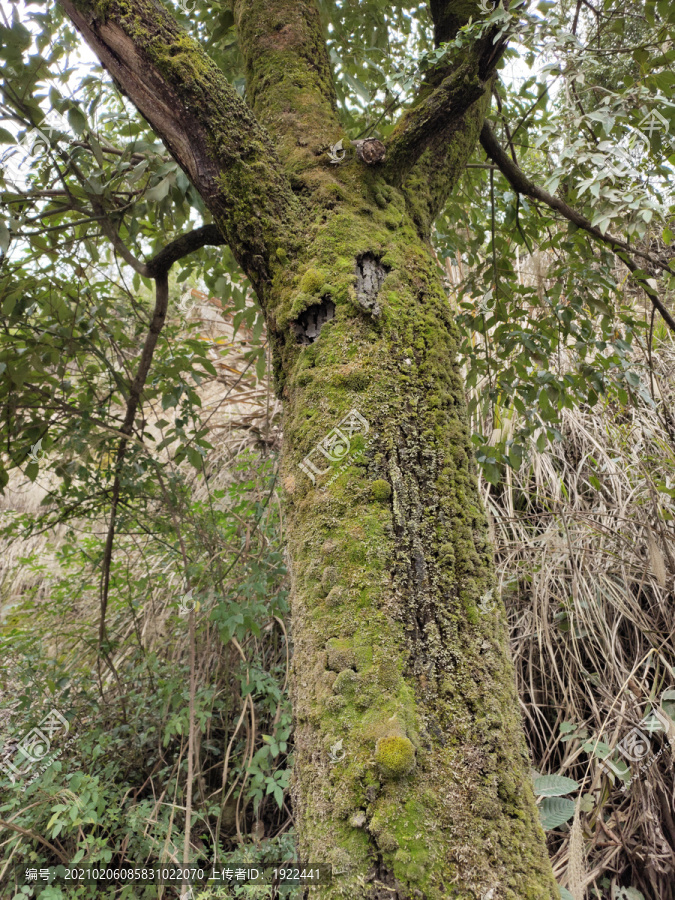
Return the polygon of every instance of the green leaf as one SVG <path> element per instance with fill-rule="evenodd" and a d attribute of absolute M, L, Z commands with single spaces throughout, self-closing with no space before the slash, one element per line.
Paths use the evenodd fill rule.
<path fill-rule="evenodd" d="M 663 710 L 671 719 L 675 720 L 675 690 L 665 690 L 661 696 L 660 700 L 660 704 Z"/>
<path fill-rule="evenodd" d="M 8 250 L 11 238 L 10 232 L 4 223 L 0 221 L 0 248 L 5 254 Z"/>
<path fill-rule="evenodd" d="M 366 104 L 370 104 L 371 100 L 371 94 L 359 79 L 351 75 L 347 72 L 344 72 L 344 77 L 349 85 Z"/>
<path fill-rule="evenodd" d="M 622 887 L 617 889 L 612 900 L 645 900 L 644 896 L 638 889 L 631 887 Z"/>
<path fill-rule="evenodd" d="M 167 393 L 162 396 L 161 405 L 162 403 L 162 409 L 165 410 L 176 406 L 178 399 L 175 394 L 171 393 Z"/>
<path fill-rule="evenodd" d="M 582 797 L 579 802 L 580 811 L 587 813 L 591 812 L 594 808 L 596 803 L 594 795 L 589 793 L 585 793 Z"/>
<path fill-rule="evenodd" d="M 146 199 L 154 202 L 158 202 L 164 199 L 168 194 L 174 175 L 172 172 L 156 185 L 146 191 L 145 195 Z"/>
<path fill-rule="evenodd" d="M 585 752 L 591 754 L 600 759 L 604 759 L 611 754 L 612 750 L 607 744 L 601 741 L 592 740 L 585 743 L 582 748 Z"/>
<path fill-rule="evenodd" d="M 31 482 L 35 482 L 36 479 L 39 472 L 39 467 L 38 463 L 32 462 L 26 466 L 25 474 Z"/>
<path fill-rule="evenodd" d="M 70 126 L 77 135 L 82 135 L 87 128 L 87 120 L 83 113 L 77 107 L 73 106 L 69 110 L 67 115 Z"/>
<path fill-rule="evenodd" d="M 536 795 L 547 797 L 559 797 L 579 789 L 579 784 L 574 780 L 563 776 L 555 775 L 546 775 L 538 778 L 534 781 L 534 791 Z"/>
<path fill-rule="evenodd" d="M 546 831 L 562 826 L 574 816 L 576 806 L 575 802 L 566 798 L 558 797 L 545 797 L 540 806 L 540 818 L 542 826 Z"/>

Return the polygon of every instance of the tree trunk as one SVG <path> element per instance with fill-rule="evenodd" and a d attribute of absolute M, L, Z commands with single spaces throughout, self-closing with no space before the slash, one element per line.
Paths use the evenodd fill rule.
<path fill-rule="evenodd" d="M 497 54 L 492 33 L 468 49 L 455 69 L 434 74 L 398 125 L 385 154 L 351 146 L 343 163 L 332 165 L 326 149 L 343 136 L 334 107 L 331 75 L 314 0 L 237 0 L 234 5 L 254 116 L 203 51 L 153 0 L 61 1 L 68 14 L 195 184 L 261 299 L 274 345 L 276 386 L 285 402 L 283 482 L 292 578 L 293 696 L 297 727 L 294 805 L 303 863 L 329 863 L 344 873 L 312 896 L 355 900 L 470 899 L 550 900 L 558 897 L 539 824 L 509 655 L 505 613 L 496 591 L 485 516 L 480 503 L 459 365 L 457 333 L 429 241 L 430 226 L 475 146 L 487 108 Z M 445 39 L 477 12 L 478 3 L 432 0 L 438 39 Z"/>
<path fill-rule="evenodd" d="M 342 169 L 324 176 L 332 208 L 317 206 L 312 238 L 293 273 L 288 272 L 280 305 L 295 322 L 320 321 L 336 310 L 299 354 L 289 341 L 280 354 L 285 405 L 284 462 L 288 542 L 292 564 L 293 698 L 297 725 L 294 800 L 303 862 L 328 862 L 347 873 L 319 897 L 414 898 L 480 897 L 494 888 L 493 898 L 549 898 L 557 896 L 533 797 L 502 605 L 496 602 L 491 549 L 478 491 L 457 356 L 456 330 L 431 250 L 419 240 L 401 194 L 378 179 Z M 283 334 L 287 321 L 276 318 L 276 331 Z"/>

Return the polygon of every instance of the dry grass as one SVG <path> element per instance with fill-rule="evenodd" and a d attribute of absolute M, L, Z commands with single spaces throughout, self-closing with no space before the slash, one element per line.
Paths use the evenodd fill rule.
<path fill-rule="evenodd" d="M 663 733 L 650 735 L 652 765 L 640 774 L 633 763 L 633 783 L 625 794 L 603 771 L 586 743 L 600 739 L 613 748 L 637 725 L 665 689 L 675 689 L 675 504 L 665 488 L 675 486 L 675 449 L 663 422 L 664 410 L 675 403 L 675 345 L 663 343 L 654 359 L 662 394 L 656 409 L 642 403 L 628 410 L 608 404 L 564 413 L 563 441 L 531 456 L 518 473 L 510 471 L 501 486 L 482 485 L 497 551 L 498 573 L 511 624 L 512 646 L 522 706 L 535 766 L 540 772 L 562 774 L 579 780 L 587 811 L 581 815 L 586 857 L 586 896 L 613 898 L 619 886 L 638 888 L 648 900 L 675 899 L 675 853 L 673 750 Z M 574 859 L 570 865 L 571 830 L 567 826 L 550 836 L 555 871 L 561 883 L 573 888 Z M 559 728 L 564 721 L 576 725 L 578 737 L 562 742 Z"/>

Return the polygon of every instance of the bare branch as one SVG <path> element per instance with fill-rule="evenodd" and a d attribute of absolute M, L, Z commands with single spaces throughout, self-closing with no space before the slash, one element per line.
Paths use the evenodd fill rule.
<path fill-rule="evenodd" d="M 69 865 L 69 857 L 38 834 L 20 826 L 4 820 L 0 820 L 0 828 L 6 828 L 14 831 L 32 840 L 40 843 L 44 846 L 58 858 L 60 859 L 63 864 Z"/>
<path fill-rule="evenodd" d="M 166 246 L 146 263 L 146 270 L 149 277 L 156 278 L 161 274 L 167 272 L 174 262 L 206 245 L 217 246 L 227 243 L 215 224 L 209 224 L 180 236 Z"/>
<path fill-rule="evenodd" d="M 631 259 L 631 255 L 645 259 L 658 268 L 671 271 L 668 261 L 650 253 L 633 248 L 626 241 L 602 231 L 595 226 L 582 214 L 568 205 L 564 200 L 549 193 L 531 181 L 501 147 L 487 120 L 481 131 L 481 143 L 488 156 L 498 167 L 516 192 L 542 202 L 551 208 L 561 213 L 566 219 L 585 231 L 598 241 L 609 246 L 627 266 L 670 328 L 675 332 L 675 320 L 661 300 L 657 292 L 643 276 L 634 274 L 640 269 Z"/>
<path fill-rule="evenodd" d="M 127 450 L 128 440 L 131 435 L 136 413 L 147 378 L 159 335 L 165 321 L 168 307 L 168 267 L 156 277 L 156 300 L 153 315 L 142 351 L 136 375 L 130 387 L 124 420 L 120 430 L 124 436 L 120 441 L 116 456 L 110 515 L 102 566 L 100 615 L 99 622 L 99 651 L 105 639 L 105 623 L 109 591 L 110 573 L 116 525 L 116 518 L 120 497 L 121 481 L 120 477 L 122 465 Z"/>

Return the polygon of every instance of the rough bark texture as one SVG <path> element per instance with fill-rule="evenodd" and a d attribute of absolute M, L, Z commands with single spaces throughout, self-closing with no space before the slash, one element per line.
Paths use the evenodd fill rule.
<path fill-rule="evenodd" d="M 396 900 L 491 897 L 495 900 L 551 900 L 558 897 L 535 807 L 501 603 L 483 613 L 480 600 L 495 591 L 491 549 L 477 487 L 457 352 L 457 333 L 428 240 L 430 225 L 476 144 L 488 103 L 493 72 L 479 47 L 467 56 L 461 84 L 448 73 L 424 89 L 418 110 L 407 114 L 386 148 L 386 162 L 368 166 L 353 153 L 337 168 L 321 149 L 341 136 L 333 104 L 332 83 L 315 4 L 309 0 L 237 0 L 235 8 L 255 119 L 204 54 L 152 0 L 63 1 L 67 12 L 194 182 L 258 292 L 274 344 L 276 385 L 286 404 L 283 480 L 292 575 L 293 691 L 296 721 L 296 769 L 293 795 L 303 861 L 328 862 L 344 872 L 313 897 Z M 477 11 L 477 3 L 431 3 L 445 36 Z M 159 109 L 147 101 L 150 91 L 160 98 Z"/>
<path fill-rule="evenodd" d="M 420 241 L 401 192 L 346 168 L 326 173 L 326 185 L 339 185 L 338 201 L 314 205 L 314 223 L 296 273 L 286 273 L 274 317 L 279 336 L 303 305 L 330 296 L 336 316 L 322 327 L 319 339 L 299 352 L 294 340 L 286 338 L 278 354 L 286 404 L 284 482 L 293 573 L 294 694 L 297 758 L 294 805 L 299 817 L 302 858 L 328 861 L 347 872 L 324 897 L 477 898 L 495 887 L 494 898 L 550 898 L 556 896 L 531 791 L 528 762 L 511 668 L 503 608 L 484 614 L 479 600 L 494 588 L 490 548 L 475 479 L 453 321 L 429 249 Z M 359 259 L 379 260 L 378 317 L 359 303 Z M 358 421 L 339 426 L 353 408 L 368 422 L 368 430 Z M 330 749 L 341 740 L 344 758 L 334 762 Z M 314 480 L 297 465 L 308 455 Z M 351 441 L 348 452 L 341 437 L 330 432 L 337 427 Z M 374 193 L 385 191 L 386 207 L 376 204 Z M 315 447 L 329 435 L 324 445 L 335 464 Z"/>

